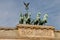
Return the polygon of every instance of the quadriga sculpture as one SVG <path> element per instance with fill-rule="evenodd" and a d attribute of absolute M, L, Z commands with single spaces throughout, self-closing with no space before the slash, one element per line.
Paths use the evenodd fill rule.
<path fill-rule="evenodd" d="M 39 24 L 40 25 L 44 25 L 46 22 L 47 24 L 48 14 L 46 13 L 43 18 Z"/>
<path fill-rule="evenodd" d="M 30 3 L 26 3 L 24 2 L 26 12 L 23 16 L 21 12 L 20 14 L 19 24 L 27 24 L 40 25 L 44 25 L 46 22 L 47 24 L 48 14 L 45 14 L 42 20 L 41 21 L 40 15 L 41 17 L 41 13 L 39 11 L 37 14 L 36 19 L 32 21 L 31 17 L 31 13 L 30 15 L 28 11 L 29 7 L 28 8 L 29 4 Z"/>
<path fill-rule="evenodd" d="M 19 24 L 23 24 L 24 19 L 22 13 L 20 13 Z"/>
<path fill-rule="evenodd" d="M 40 15 L 41 17 L 41 13 L 39 12 L 38 12 L 35 20 L 31 21 L 31 14 L 25 13 L 23 16 L 21 12 L 20 14 L 20 17 L 19 24 L 28 24 L 39 25 L 44 25 L 46 22 L 47 24 L 48 14 L 45 14 L 42 20 L 41 21 Z"/>
<path fill-rule="evenodd" d="M 28 16 L 26 20 L 26 24 L 31 24 L 31 14 L 28 14 Z"/>
<path fill-rule="evenodd" d="M 41 22 L 40 17 L 41 13 L 39 12 L 38 11 L 37 16 L 35 20 L 33 20 L 33 24 L 35 25 L 39 25 L 40 20 Z"/>
<path fill-rule="evenodd" d="M 30 16 L 27 12 L 24 16 L 24 24 L 30 24 L 31 22 L 31 17 L 30 19 L 31 13 Z"/>

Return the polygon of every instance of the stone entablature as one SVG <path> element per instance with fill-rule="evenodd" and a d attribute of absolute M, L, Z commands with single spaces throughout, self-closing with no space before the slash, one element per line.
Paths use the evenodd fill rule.
<path fill-rule="evenodd" d="M 8 29 L 4 28 L 6 29 L 2 28 L 2 30 L 0 27 L 0 39 L 3 40 L 11 40 L 9 39 L 14 40 L 60 40 L 60 31 L 58 30 L 54 30 L 56 29 L 52 26 L 40 25 L 35 25 L 23 24 L 19 24 L 18 23 L 17 28 L 13 29 Z"/>
<path fill-rule="evenodd" d="M 23 24 L 19 24 L 18 23 L 17 28 L 27 28 L 38 29 L 48 29 L 46 30 L 50 29 L 54 30 L 56 28 L 54 26 L 50 26 L 42 25 L 35 25 Z"/>
<path fill-rule="evenodd" d="M 56 29 L 52 26 L 47 26 L 35 25 L 31 25 L 25 24 L 27 25 L 22 24 L 18 24 L 17 26 L 19 31 L 20 36 L 23 37 L 55 37 L 54 33 L 54 29 Z"/>

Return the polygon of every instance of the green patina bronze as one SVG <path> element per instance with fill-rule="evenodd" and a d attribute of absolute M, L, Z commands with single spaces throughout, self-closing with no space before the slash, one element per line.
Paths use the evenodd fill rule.
<path fill-rule="evenodd" d="M 21 12 L 20 15 L 19 24 L 27 24 L 40 25 L 45 25 L 45 23 L 47 23 L 48 16 L 47 12 L 44 16 L 43 19 L 40 18 L 41 14 L 39 11 L 37 14 L 36 19 L 32 20 L 31 17 L 31 12 L 29 15 L 28 9 L 29 9 L 28 5 L 29 7 L 29 3 L 25 3 L 24 1 L 25 8 L 27 12 L 23 15 Z"/>
<path fill-rule="evenodd" d="M 41 21 L 40 17 L 41 13 L 39 12 L 38 12 L 35 20 L 33 20 L 33 24 L 35 25 L 39 25 L 40 20 Z"/>
<path fill-rule="evenodd" d="M 47 24 L 48 14 L 46 13 L 43 18 L 39 24 L 40 25 L 45 25 L 46 22 Z"/>
<path fill-rule="evenodd" d="M 19 23 L 22 24 L 23 24 L 24 19 L 22 13 L 20 13 Z"/>

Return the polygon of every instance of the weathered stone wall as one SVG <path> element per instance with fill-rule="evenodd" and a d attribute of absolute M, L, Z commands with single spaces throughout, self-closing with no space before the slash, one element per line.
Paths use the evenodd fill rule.
<path fill-rule="evenodd" d="M 26 39 L 33 40 L 55 40 L 54 27 L 50 26 L 45 26 L 33 25 L 26 25 L 21 24 L 17 25 L 20 36 L 20 38 L 24 39 L 28 40 Z"/>
<path fill-rule="evenodd" d="M 55 28 L 52 26 L 45 26 L 33 25 L 28 25 L 18 24 L 17 27 L 17 29 L 12 29 L 14 30 L 10 29 L 0 29 L 0 40 L 60 40 L 60 31 L 55 31 Z"/>
<path fill-rule="evenodd" d="M 55 33 L 55 37 L 60 38 L 60 31 L 56 30 Z"/>
<path fill-rule="evenodd" d="M 18 38 L 19 38 L 19 34 L 17 30 L 0 30 L 0 39 L 3 39 L 1 38 L 5 39 L 8 38 L 6 39 L 10 39 L 13 38 L 11 39 Z"/>
<path fill-rule="evenodd" d="M 49 26 L 44 26 L 32 25 L 18 25 L 18 28 L 20 36 L 27 37 L 54 37 L 54 28 L 52 26 L 48 27 Z"/>

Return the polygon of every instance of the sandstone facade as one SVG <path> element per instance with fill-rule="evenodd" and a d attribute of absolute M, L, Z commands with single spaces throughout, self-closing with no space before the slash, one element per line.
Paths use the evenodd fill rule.
<path fill-rule="evenodd" d="M 25 24 L 27 25 L 23 24 L 18 24 L 16 29 L 0 29 L 0 40 L 60 40 L 60 31 L 58 30 L 59 31 L 55 30 L 56 29 L 52 26 L 48 26 L 42 25 L 44 26 L 38 25 L 31 25 Z"/>

